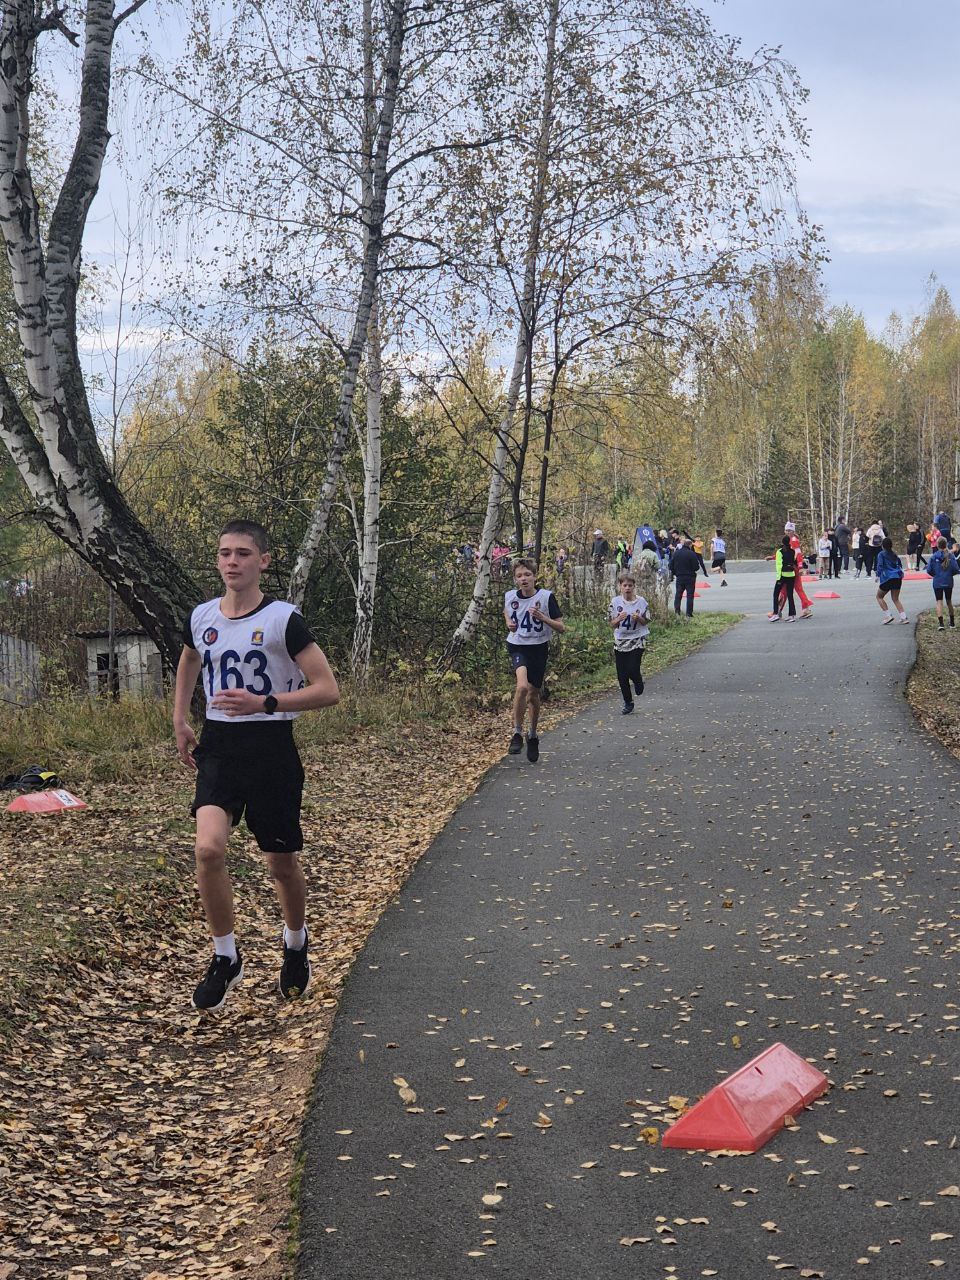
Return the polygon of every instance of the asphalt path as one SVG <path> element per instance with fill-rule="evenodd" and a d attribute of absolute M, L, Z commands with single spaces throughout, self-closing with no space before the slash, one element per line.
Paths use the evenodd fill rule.
<path fill-rule="evenodd" d="M 522 1280 L 716 1277 L 743 1280 L 785 1273 L 813 1277 L 960 1275 L 960 916 L 958 912 L 957 763 L 915 725 L 902 691 L 914 652 L 913 624 L 881 626 L 871 583 L 845 576 L 808 621 L 768 624 L 770 582 L 755 574 L 703 593 L 696 606 L 743 611 L 745 621 L 651 681 L 633 716 L 621 718 L 616 693 L 544 735 L 539 764 L 506 756 L 450 821 L 381 922 L 353 970 L 319 1075 L 306 1128 L 299 1275 L 309 1280 L 503 1275 Z M 692 1101 L 778 1039 L 828 1074 L 832 1090 L 752 1157 L 686 1152 L 651 1145 L 684 1097 Z M 907 583 L 903 599 L 910 611 L 933 603 L 927 583 Z"/>

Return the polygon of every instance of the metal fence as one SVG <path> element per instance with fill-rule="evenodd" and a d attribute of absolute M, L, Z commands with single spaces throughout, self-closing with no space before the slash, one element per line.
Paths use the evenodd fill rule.
<path fill-rule="evenodd" d="M 41 663 L 39 649 L 29 641 L 0 632 L 0 703 L 16 706 L 24 706 L 36 701 L 40 693 Z"/>

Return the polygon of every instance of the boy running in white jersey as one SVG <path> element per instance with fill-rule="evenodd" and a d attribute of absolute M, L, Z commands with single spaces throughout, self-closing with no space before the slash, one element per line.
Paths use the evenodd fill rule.
<path fill-rule="evenodd" d="M 727 587 L 726 572 L 726 543 L 721 529 L 717 528 L 714 536 L 711 540 L 711 549 L 712 557 L 711 570 L 720 574 L 721 578 L 720 587 Z"/>
<path fill-rule="evenodd" d="M 284 921 L 283 958 L 277 987 L 284 998 L 304 994 L 311 975 L 305 919 L 306 886 L 298 855 L 303 846 L 300 811 L 304 775 L 292 733 L 292 721 L 303 711 L 336 704 L 340 693 L 333 673 L 296 607 L 263 594 L 258 584 L 271 559 L 264 527 L 252 521 L 238 520 L 226 524 L 219 538 L 218 568 L 226 589 L 223 596 L 195 607 L 183 628 L 184 645 L 176 677 L 174 724 L 178 753 L 185 766 L 197 772 L 196 793 L 191 810 L 197 821 L 196 860 L 198 887 L 214 945 L 214 956 L 191 1001 L 198 1010 L 220 1009 L 230 989 L 243 978 L 243 962 L 235 940 L 232 884 L 225 865 L 226 841 L 245 810 L 247 825 L 263 852 L 278 895 Z M 199 744 L 187 717 L 197 677 L 201 676 L 208 709 Z"/>
<path fill-rule="evenodd" d="M 643 695 L 644 685 L 641 670 L 641 662 L 649 634 L 648 617 L 649 606 L 645 598 L 636 596 L 635 579 L 630 573 L 621 573 L 618 578 L 620 593 L 614 597 L 609 610 L 609 622 L 614 631 L 614 651 L 618 682 L 624 699 L 621 714 L 626 715 L 632 713 L 635 706 L 631 689 L 631 683 L 638 696 Z"/>
<path fill-rule="evenodd" d="M 549 644 L 549 632 L 563 633 L 565 627 L 557 600 L 550 590 L 536 588 L 535 567 L 531 560 L 521 559 L 516 562 L 513 572 L 515 587 L 505 593 L 504 614 L 508 629 L 507 647 L 516 676 L 516 690 L 513 702 L 513 733 L 508 748 L 508 754 L 519 754 L 524 744 L 523 724 L 527 708 L 530 712 L 530 727 L 527 736 L 527 759 L 534 763 L 539 757 L 539 740 L 537 733 L 542 685 L 545 673 Z"/>

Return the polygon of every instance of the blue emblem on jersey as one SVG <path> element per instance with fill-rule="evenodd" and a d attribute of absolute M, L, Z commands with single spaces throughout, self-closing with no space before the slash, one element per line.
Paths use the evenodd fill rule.
<path fill-rule="evenodd" d="M 253 630 L 251 638 L 251 643 L 255 645 L 263 645 L 264 641 L 264 634 L 263 630 Z"/>
<path fill-rule="evenodd" d="M 204 644 L 211 645 L 215 643 L 218 638 L 218 633 L 217 629 L 213 627 L 209 627 L 203 632 L 202 639 Z"/>

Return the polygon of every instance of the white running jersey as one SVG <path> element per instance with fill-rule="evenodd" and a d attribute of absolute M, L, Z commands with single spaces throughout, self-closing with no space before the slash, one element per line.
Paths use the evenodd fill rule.
<path fill-rule="evenodd" d="M 543 614 L 550 616 L 550 602 L 552 598 L 552 592 L 544 588 L 539 589 L 529 598 L 522 597 L 517 589 L 513 588 L 505 593 L 504 611 L 512 621 L 517 621 L 517 630 L 508 632 L 507 639 L 509 643 L 519 645 L 533 645 L 546 643 L 551 639 L 552 631 L 546 623 L 532 616 L 532 609 L 538 606 Z"/>
<path fill-rule="evenodd" d="M 726 544 L 724 539 L 720 537 L 714 537 L 711 541 L 713 556 L 717 558 L 725 557 L 726 551 Z"/>
<path fill-rule="evenodd" d="M 641 596 L 629 602 L 619 595 L 612 600 L 609 615 L 611 621 L 623 611 L 626 615 L 620 624 L 614 631 L 614 640 L 615 648 L 623 652 L 645 647 L 646 640 L 650 633 L 649 626 L 640 623 L 640 618 L 649 612 L 648 602 Z"/>
<path fill-rule="evenodd" d="M 247 722 L 294 720 L 300 713 L 296 711 L 278 711 L 272 716 L 262 712 L 243 716 L 229 716 L 210 704 L 213 696 L 223 690 L 243 688 L 258 696 L 284 693 L 303 688 L 306 683 L 303 674 L 288 652 L 286 642 L 287 625 L 291 615 L 300 613 L 290 602 L 273 600 L 251 614 L 239 619 L 231 619 L 222 615 L 219 598 L 197 605 L 190 617 L 189 627 L 196 650 L 201 659 L 201 677 L 207 703 L 206 716 L 208 720 L 239 724 Z"/>

